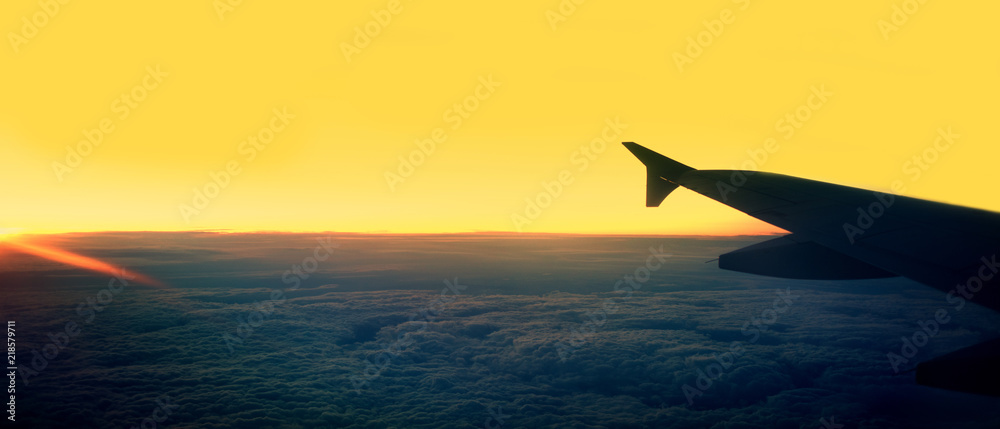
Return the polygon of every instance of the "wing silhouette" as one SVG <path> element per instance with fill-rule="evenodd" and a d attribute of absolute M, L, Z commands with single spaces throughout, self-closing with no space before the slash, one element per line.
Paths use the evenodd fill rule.
<path fill-rule="evenodd" d="M 697 170 L 635 143 L 625 142 L 625 146 L 647 167 L 646 206 L 657 207 L 678 185 L 692 190 L 790 232 L 790 234 L 719 256 L 719 268 L 781 278 L 841 280 L 901 276 L 945 292 L 947 302 L 957 308 L 969 301 L 1000 312 L 1000 264 L 996 259 L 1000 249 L 1000 213 L 878 192 L 772 173 L 738 170 Z M 917 383 L 948 389 L 1000 396 L 1000 341 L 989 341 L 917 365 Z"/>

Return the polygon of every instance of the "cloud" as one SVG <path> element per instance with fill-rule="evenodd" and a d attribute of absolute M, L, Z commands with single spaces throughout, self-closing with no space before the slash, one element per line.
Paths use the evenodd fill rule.
<path fill-rule="evenodd" d="M 340 247 L 332 259 L 278 305 L 231 354 L 223 339 L 274 288 L 281 288 L 281 273 L 310 254 L 316 235 L 143 233 L 76 236 L 62 240 L 81 249 L 169 248 L 150 252 L 105 252 L 102 257 L 129 259 L 139 269 L 155 271 L 175 287 L 164 291 L 129 286 L 89 323 L 81 323 L 81 333 L 19 393 L 19 417 L 36 427 L 137 426 L 166 394 L 179 406 L 162 424 L 172 427 L 482 427 L 487 420 L 502 415 L 506 427 L 629 427 L 690 428 L 820 427 L 819 419 L 833 417 L 846 427 L 993 427 L 1000 423 L 992 412 L 991 399 L 915 386 L 912 374 L 894 375 L 884 355 L 945 302 L 936 291 L 901 280 L 838 283 L 777 280 L 723 272 L 704 262 L 721 246 L 737 247 L 760 239 L 538 237 L 421 237 L 405 240 L 383 237 L 337 236 Z M 74 280 L 72 286 L 48 285 L 3 306 L 4 316 L 22 326 L 19 358 L 26 362 L 67 320 L 79 321 L 75 305 L 104 286 L 105 279 Z M 662 244 L 677 256 L 603 322 L 582 334 L 583 341 L 565 361 L 558 350 L 608 298 L 619 298 L 613 282 L 644 262 L 648 246 Z M 959 313 L 916 357 L 921 360 L 997 335 L 1000 317 L 971 306 Z M 745 350 L 690 406 L 682 387 L 697 384 L 699 373 L 729 350 L 737 340 Z M 755 342 L 742 328 L 774 303 L 776 290 L 791 289 L 797 298 Z M 468 289 L 430 313 L 445 280 L 457 277 Z M 358 390 L 351 380 L 377 364 L 380 371 Z"/>

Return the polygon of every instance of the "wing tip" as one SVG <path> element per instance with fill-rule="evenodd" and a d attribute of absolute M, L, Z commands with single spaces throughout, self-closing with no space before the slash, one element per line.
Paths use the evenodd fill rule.
<path fill-rule="evenodd" d="M 674 180 L 684 173 L 697 169 L 686 165 L 645 147 L 634 142 L 621 142 L 640 162 L 642 162 L 647 168 L 658 171 L 666 180 Z"/>
<path fill-rule="evenodd" d="M 683 174 L 695 169 L 660 154 L 634 142 L 621 142 L 640 162 L 646 166 L 647 172 L 647 184 L 646 207 L 658 207 L 667 196 L 678 187 L 676 180 Z"/>

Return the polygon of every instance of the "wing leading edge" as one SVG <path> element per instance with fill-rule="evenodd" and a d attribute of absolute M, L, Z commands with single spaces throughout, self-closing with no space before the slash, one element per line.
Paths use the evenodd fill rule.
<path fill-rule="evenodd" d="M 743 248 L 720 256 L 719 266 L 724 269 L 783 278 L 840 280 L 902 276 L 945 292 L 950 305 L 969 301 L 1000 312 L 1000 264 L 996 261 L 1000 248 L 1000 213 L 964 207 L 771 173 L 740 170 L 697 170 L 630 141 L 625 145 L 647 168 L 647 207 L 657 207 L 676 187 L 685 187 L 792 233 L 788 235 Z M 1000 396 L 1000 384 L 983 387 L 981 381 L 956 379 L 944 371 L 947 361 L 939 360 L 918 367 L 917 382 L 938 387 Z M 996 356 L 1000 351 L 1000 342 L 993 341 L 992 347 L 979 347 L 978 356 L 987 348 Z M 995 380 L 1000 370 L 994 370 Z"/>

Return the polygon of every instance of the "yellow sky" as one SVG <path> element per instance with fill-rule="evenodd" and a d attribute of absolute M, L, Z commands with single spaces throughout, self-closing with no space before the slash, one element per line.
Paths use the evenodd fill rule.
<path fill-rule="evenodd" d="M 387 232 L 513 231 L 594 233 L 733 234 L 776 230 L 711 200 L 680 190 L 657 209 L 644 208 L 644 169 L 619 143 L 633 140 L 697 168 L 738 168 L 771 137 L 779 146 L 761 169 L 885 191 L 901 179 L 908 195 L 1000 211 L 993 189 L 998 136 L 996 100 L 1000 99 L 997 3 L 845 0 L 840 2 L 762 1 L 659 2 L 563 1 L 429 1 L 281 2 L 213 0 L 160 2 L 24 0 L 0 3 L 0 27 L 7 43 L 0 50 L 0 226 L 29 232 L 206 229 Z M 566 184 L 538 214 L 526 206 L 562 175 Z M 933 147 L 939 132 L 958 134 L 945 152 Z M 433 151 L 414 156 L 418 141 L 435 141 Z M 922 154 L 931 158 L 924 171 L 907 162 Z M 412 156 L 420 165 L 400 170 L 400 158 Z M 226 186 L 214 193 L 212 173 Z M 531 222 L 515 225 L 514 213 Z M 201 199 L 195 189 L 215 195 Z"/>

